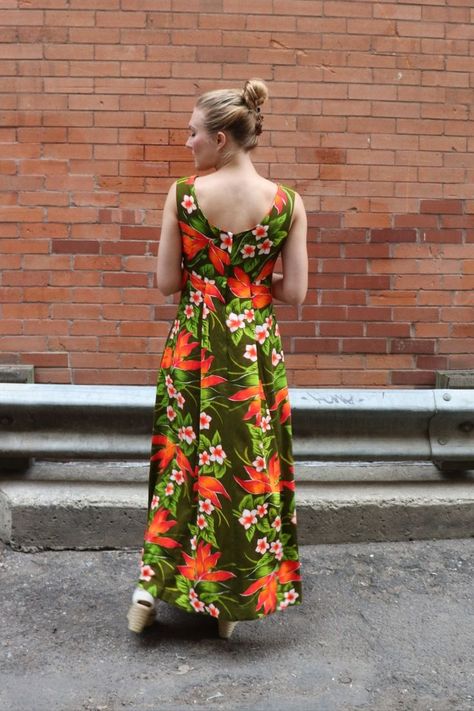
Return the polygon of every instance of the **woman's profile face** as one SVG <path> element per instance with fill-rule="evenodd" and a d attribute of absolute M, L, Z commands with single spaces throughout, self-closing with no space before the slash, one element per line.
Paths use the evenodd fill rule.
<path fill-rule="evenodd" d="M 193 155 L 196 167 L 201 170 L 207 170 L 215 167 L 218 159 L 218 146 L 216 138 L 207 132 L 204 123 L 204 115 L 202 111 L 196 108 L 193 112 L 189 125 L 190 133 L 185 145 L 192 150 Z"/>

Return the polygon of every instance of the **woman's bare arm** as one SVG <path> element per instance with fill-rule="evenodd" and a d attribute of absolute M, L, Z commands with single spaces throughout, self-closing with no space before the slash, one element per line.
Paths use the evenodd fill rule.
<path fill-rule="evenodd" d="M 292 305 L 302 304 L 306 296 L 308 285 L 307 225 L 307 218 L 303 203 L 300 196 L 296 193 L 293 221 L 287 238 L 281 252 L 282 260 L 283 274 L 274 273 L 272 281 L 272 294 L 276 299 Z"/>
<path fill-rule="evenodd" d="M 157 265 L 157 287 L 164 296 L 168 296 L 181 290 L 182 272 L 182 254 L 181 235 L 179 229 L 176 202 L 176 182 L 171 187 L 168 193 L 163 210 L 161 234 L 159 245 Z"/>

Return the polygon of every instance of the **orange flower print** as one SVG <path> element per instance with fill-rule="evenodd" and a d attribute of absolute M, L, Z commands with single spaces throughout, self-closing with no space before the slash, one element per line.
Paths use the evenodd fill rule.
<path fill-rule="evenodd" d="M 221 556 L 220 552 L 211 553 L 211 544 L 199 541 L 194 558 L 183 552 L 182 554 L 186 565 L 177 566 L 180 573 L 186 578 L 195 582 L 204 581 L 215 582 L 219 582 L 227 580 L 236 576 L 232 572 L 223 570 L 213 571 L 216 566 L 218 561 Z"/>
<path fill-rule="evenodd" d="M 152 455 L 150 461 L 153 462 L 158 461 L 160 470 L 164 470 L 176 455 L 177 444 L 171 440 L 165 435 L 157 434 L 152 437 L 152 444 L 160 446 L 159 447 L 158 451 Z"/>
<path fill-rule="evenodd" d="M 288 397 L 289 395 L 287 385 L 278 391 L 275 396 L 275 400 L 273 405 L 268 409 L 272 412 L 278 409 L 281 403 L 283 403 L 280 415 L 280 423 L 283 423 L 290 417 L 291 411 L 290 405 Z"/>
<path fill-rule="evenodd" d="M 223 507 L 217 495 L 221 495 L 230 500 L 231 498 L 221 482 L 213 476 L 209 476 L 199 475 L 198 480 L 194 485 L 193 489 L 198 493 L 201 498 L 210 500 L 214 506 L 220 509 Z"/>
<path fill-rule="evenodd" d="M 168 518 L 170 511 L 161 506 L 155 513 L 150 524 L 149 525 L 145 534 L 145 541 L 167 548 L 171 548 L 180 547 L 181 544 L 175 540 L 169 537 L 164 537 L 160 534 L 168 532 L 167 531 L 178 523 L 176 520 L 169 520 Z"/>
<path fill-rule="evenodd" d="M 263 611 L 265 615 L 275 611 L 277 603 L 277 598 L 278 582 L 282 585 L 291 582 L 297 582 L 301 581 L 301 576 L 297 573 L 301 564 L 297 561 L 283 561 L 277 570 L 256 580 L 241 594 L 244 596 L 249 596 L 260 590 L 256 608 L 257 611 L 263 608 Z"/>
<path fill-rule="evenodd" d="M 281 186 L 278 186 L 278 188 L 274 203 L 274 207 L 279 215 L 281 214 L 288 201 L 287 195 Z"/>
<path fill-rule="evenodd" d="M 194 272 L 188 277 L 193 287 L 204 296 L 203 316 L 205 307 L 215 313 L 216 312 L 216 308 L 212 300 L 213 298 L 217 298 L 221 303 L 225 302 L 224 296 L 215 284 L 215 280 L 211 280 L 205 277 L 203 278 Z"/>
<path fill-rule="evenodd" d="M 164 370 L 171 367 L 183 370 L 193 370 L 201 367 L 201 360 L 185 360 L 190 354 L 199 344 L 198 342 L 189 342 L 192 334 L 186 331 L 181 331 L 178 336 L 174 347 L 169 346 L 164 349 L 161 366 Z"/>
<path fill-rule="evenodd" d="M 206 353 L 205 349 L 202 349 L 201 358 L 201 388 L 207 388 L 227 381 L 223 376 L 214 374 L 208 375 L 210 369 L 212 365 L 215 358 L 213 355 L 209 355 L 206 359 Z"/>
<path fill-rule="evenodd" d="M 248 480 L 243 480 L 237 477 L 234 477 L 238 484 L 247 492 L 256 495 L 270 493 L 280 493 L 285 488 L 294 490 L 294 481 L 285 481 L 280 479 L 280 462 L 276 452 L 269 460 L 267 472 L 263 471 L 259 471 L 255 468 L 248 466 L 243 466 L 251 478 Z"/>

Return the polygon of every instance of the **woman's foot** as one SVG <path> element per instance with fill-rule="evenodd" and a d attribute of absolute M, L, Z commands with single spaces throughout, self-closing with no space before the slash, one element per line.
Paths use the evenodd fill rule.
<path fill-rule="evenodd" d="M 154 622 L 155 618 L 154 598 L 147 592 L 139 588 L 137 588 L 134 592 L 132 600 L 132 604 L 129 609 L 127 616 L 129 630 L 136 633 L 140 633 Z"/>
<path fill-rule="evenodd" d="M 231 636 L 237 624 L 237 621 L 219 620 L 218 623 L 218 627 L 219 637 L 223 639 L 229 639 Z"/>

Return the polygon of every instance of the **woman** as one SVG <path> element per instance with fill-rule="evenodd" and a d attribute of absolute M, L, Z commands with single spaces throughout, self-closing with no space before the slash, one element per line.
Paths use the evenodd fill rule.
<path fill-rule="evenodd" d="M 140 575 L 128 616 L 130 630 L 140 632 L 154 620 L 154 605 L 157 598 L 189 611 L 217 617 L 220 637 L 229 638 L 237 620 L 256 619 L 301 601 L 291 445 L 290 407 L 281 341 L 273 308 L 273 298 L 295 305 L 303 302 L 307 289 L 306 215 L 300 195 L 257 174 L 250 155 L 262 130 L 261 107 L 268 95 L 264 82 L 251 79 L 242 90 L 218 90 L 201 95 L 192 115 L 187 146 L 192 150 L 197 170 L 206 175 L 177 180 L 171 187 L 164 206 L 157 272 L 158 287 L 165 296 L 181 290 L 181 301 L 164 350 L 158 378 L 150 474 L 148 519 Z M 274 264 L 281 252 L 282 274 L 273 273 Z"/>

